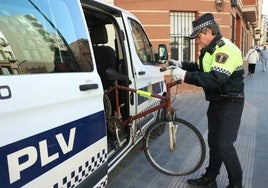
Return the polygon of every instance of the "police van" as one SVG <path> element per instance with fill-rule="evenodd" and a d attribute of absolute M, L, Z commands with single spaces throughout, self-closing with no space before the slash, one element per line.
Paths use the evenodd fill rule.
<path fill-rule="evenodd" d="M 165 91 L 164 76 L 159 70 L 158 58 L 141 24 L 135 16 L 123 10 L 100 1 L 87 0 L 0 0 L 0 7 L 0 151 L 0 187 L 6 188 L 11 187 L 49 187 L 53 188 L 66 187 L 106 187 L 109 172 L 118 164 L 139 141 L 142 137 L 144 130 L 158 118 L 155 112 L 130 123 L 119 136 L 111 133 L 106 125 L 105 108 L 103 101 L 103 93 L 114 83 L 105 76 L 105 70 L 111 68 L 128 77 L 131 82 L 121 82 L 128 87 L 161 94 Z M 131 92 L 120 92 L 119 96 L 121 107 L 122 118 L 130 117 L 157 104 L 159 100 L 139 96 Z"/>

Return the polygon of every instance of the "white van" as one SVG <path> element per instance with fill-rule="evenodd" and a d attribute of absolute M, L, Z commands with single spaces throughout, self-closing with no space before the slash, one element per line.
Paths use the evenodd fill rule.
<path fill-rule="evenodd" d="M 128 76 L 131 82 L 122 82 L 125 86 L 161 94 L 165 91 L 164 82 L 164 75 L 160 71 L 153 48 L 140 23 L 135 16 L 123 10 L 100 1 L 87 0 L 0 0 L 0 7 L 0 151 L 0 187 L 33 187 L 57 188 L 64 187 L 106 187 L 108 179 L 108 174 L 136 144 L 142 137 L 143 130 L 156 120 L 156 113 L 151 114 L 132 123 L 125 128 L 123 136 L 125 141 L 118 145 L 118 137 L 107 130 L 103 100 L 103 92 L 112 85 L 112 81 L 108 80 L 105 74 L 105 69 L 112 68 L 124 75 Z M 122 118 L 132 116 L 159 103 L 159 100 L 139 96 L 134 93 L 120 92 L 120 98 Z"/>

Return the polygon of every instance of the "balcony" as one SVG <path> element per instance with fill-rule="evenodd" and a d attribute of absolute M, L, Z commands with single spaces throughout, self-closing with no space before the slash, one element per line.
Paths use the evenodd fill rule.
<path fill-rule="evenodd" d="M 257 6 L 255 5 L 247 5 L 242 7 L 243 18 L 244 18 L 246 22 L 256 22 L 258 18 L 258 13 Z"/>
<path fill-rule="evenodd" d="M 258 14 L 259 14 L 258 10 L 258 6 L 259 0 L 231 0 L 233 8 L 234 7 L 236 7 L 241 11 L 244 21 L 251 24 L 253 28 L 259 27 L 258 26 Z"/>

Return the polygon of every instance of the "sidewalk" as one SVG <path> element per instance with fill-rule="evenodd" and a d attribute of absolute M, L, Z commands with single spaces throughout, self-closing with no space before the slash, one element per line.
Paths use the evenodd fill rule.
<path fill-rule="evenodd" d="M 268 175 L 268 120 L 268 72 L 261 72 L 261 63 L 257 63 L 255 74 L 252 76 L 247 75 L 247 70 L 245 70 L 245 92 L 246 96 L 245 105 L 242 117 L 241 127 L 239 131 L 239 135 L 236 143 L 235 144 L 241 163 L 243 170 L 243 183 L 245 188 L 260 188 L 267 187 L 266 182 Z M 109 188 L 146 188 L 186 188 L 191 187 L 186 184 L 187 179 L 194 177 L 198 177 L 203 173 L 208 162 L 208 157 L 201 168 L 196 172 L 188 176 L 178 177 L 167 176 L 160 173 L 152 167 L 146 159 L 143 153 L 137 149 L 133 149 L 131 153 L 109 174 Z M 205 100 L 203 92 L 198 92 L 191 94 L 181 94 L 176 96 L 177 114 L 193 124 L 199 129 L 205 139 L 207 136 L 207 123 L 206 112 L 208 104 Z M 223 188 L 228 185 L 228 181 L 225 169 L 223 167 L 219 177 L 217 178 L 218 188 Z"/>

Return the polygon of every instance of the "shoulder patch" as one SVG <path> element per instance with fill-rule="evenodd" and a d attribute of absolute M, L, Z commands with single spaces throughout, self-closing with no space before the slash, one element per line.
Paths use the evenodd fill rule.
<path fill-rule="evenodd" d="M 220 48 L 221 47 L 225 45 L 225 43 L 223 39 L 222 39 L 218 41 L 217 44 Z"/>
<path fill-rule="evenodd" d="M 216 62 L 219 63 L 223 64 L 228 60 L 229 56 L 227 54 L 223 53 L 217 53 L 215 59 Z"/>

